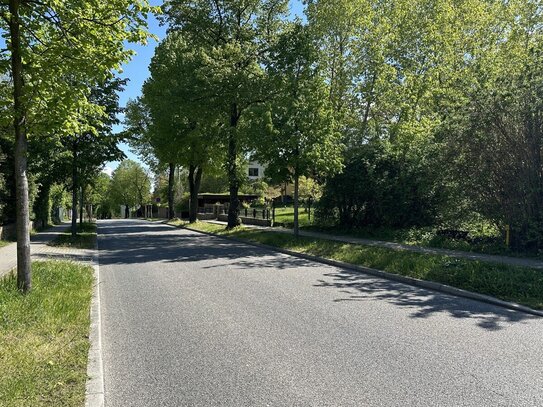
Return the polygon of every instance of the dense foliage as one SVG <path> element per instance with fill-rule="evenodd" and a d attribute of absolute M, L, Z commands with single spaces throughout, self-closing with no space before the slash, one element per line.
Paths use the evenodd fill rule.
<path fill-rule="evenodd" d="M 408 157 L 400 155 L 379 143 L 373 143 L 358 148 L 347 161 L 343 172 L 329 179 L 325 186 L 323 196 L 319 202 L 318 215 L 322 221 L 344 227 L 380 227 L 385 226 L 398 228 L 431 225 L 438 221 L 446 202 L 446 190 L 439 183 L 440 175 L 437 169 L 427 165 L 418 157 Z"/>
<path fill-rule="evenodd" d="M 526 1 L 507 2 L 470 0 L 459 3 L 445 0 L 395 1 L 366 1 L 319 0 L 310 2 L 308 8 L 309 21 L 324 50 L 321 62 L 327 67 L 332 99 L 336 105 L 340 126 L 348 147 L 345 172 L 327 181 L 320 207 L 321 220 L 341 226 L 403 227 L 431 225 L 438 228 L 461 229 L 468 219 L 482 216 L 502 230 L 511 226 L 513 248 L 536 251 L 542 247 L 543 169 L 541 160 L 543 139 L 541 111 L 543 79 L 540 68 L 542 52 L 542 11 L 538 2 Z"/>
<path fill-rule="evenodd" d="M 114 205 L 122 205 L 137 209 L 146 204 L 150 204 L 150 197 L 151 181 L 148 173 L 141 165 L 134 161 L 125 159 L 113 173 L 109 191 L 111 202 Z"/>

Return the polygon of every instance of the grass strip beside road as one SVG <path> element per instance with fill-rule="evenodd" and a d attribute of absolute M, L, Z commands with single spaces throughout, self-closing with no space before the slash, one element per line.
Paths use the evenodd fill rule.
<path fill-rule="evenodd" d="M 87 362 L 89 346 L 88 336 L 90 320 L 89 313 L 93 282 L 93 271 L 91 267 L 71 262 L 33 262 L 33 289 L 28 295 L 22 295 L 16 288 L 16 279 L 13 274 L 0 280 L 0 405 L 13 406 L 80 406 L 84 404 Z"/>
<path fill-rule="evenodd" d="M 2 240 L 0 240 L 0 248 L 4 247 L 12 243 L 13 243 L 13 242 Z"/>
<path fill-rule="evenodd" d="M 82 224 L 78 224 L 76 237 L 71 235 L 71 228 L 64 232 L 51 242 L 47 244 L 51 246 L 60 247 L 69 247 L 81 249 L 94 249 L 97 236 L 97 228 L 95 223 L 84 223 Z"/>
<path fill-rule="evenodd" d="M 203 222 L 198 222 L 189 226 L 194 229 L 237 238 L 325 258 L 376 269 L 399 275 L 435 282 L 495 297 L 505 301 L 510 301 L 525 305 L 534 309 L 543 309 L 543 271 L 529 268 L 462 259 L 441 255 L 433 255 L 333 241 L 329 240 L 304 237 L 297 238 L 289 234 L 240 227 L 233 230 L 228 231 L 221 225 Z M 187 224 L 180 221 L 175 226 L 183 226 Z"/>

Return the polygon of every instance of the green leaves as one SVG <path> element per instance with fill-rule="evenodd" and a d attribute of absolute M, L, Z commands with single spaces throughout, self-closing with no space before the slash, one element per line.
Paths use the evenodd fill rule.
<path fill-rule="evenodd" d="M 61 134 L 71 134 L 92 131 L 84 119 L 88 115 L 101 117 L 104 113 L 102 108 L 89 100 L 91 88 L 113 77 L 114 71 L 118 71 L 123 63 L 130 59 L 132 52 L 124 47 L 124 42 L 145 42 L 149 35 L 145 29 L 146 25 L 145 17 L 149 12 L 158 11 L 143 0 L 82 1 L 78 0 L 50 0 L 43 2 L 21 2 L 21 29 L 25 84 L 25 97 L 24 104 L 28 112 L 28 121 L 29 133 L 31 137 L 54 133 Z M 0 19 L 0 27 L 6 34 L 7 28 L 4 21 Z M 6 13 L 5 6 L 0 6 L 0 12 Z M 8 44 L 10 39 L 5 37 Z"/>
<path fill-rule="evenodd" d="M 274 96 L 267 105 L 267 112 L 261 115 L 262 127 L 266 129 L 255 145 L 257 158 L 269 165 L 267 173 L 275 178 L 276 183 L 291 180 L 293 176 L 329 174 L 340 171 L 342 148 L 340 141 L 341 136 L 335 125 L 332 107 L 328 97 L 330 89 L 322 72 L 317 65 L 318 54 L 307 28 L 298 23 L 294 23 L 282 35 L 270 53 L 270 63 L 268 67 L 268 73 Z"/>
<path fill-rule="evenodd" d="M 139 164 L 131 160 L 124 160 L 113 173 L 109 191 L 113 205 L 127 205 L 130 207 L 147 204 L 150 199 L 151 184 L 149 176 L 146 170 Z"/>
<path fill-rule="evenodd" d="M 218 147 L 218 120 L 215 108 L 199 95 L 206 92 L 206 78 L 199 73 L 204 62 L 202 54 L 189 45 L 180 33 L 173 32 L 168 35 L 157 48 L 150 66 L 151 77 L 146 80 L 142 90 L 143 94 L 141 98 L 128 104 L 126 115 L 127 134 L 132 137 L 131 144 L 150 161 L 156 159 L 162 164 L 173 163 L 185 166 L 214 167 L 221 151 Z"/>

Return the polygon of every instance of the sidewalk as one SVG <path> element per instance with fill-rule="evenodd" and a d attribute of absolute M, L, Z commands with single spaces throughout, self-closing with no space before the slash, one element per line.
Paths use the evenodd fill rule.
<path fill-rule="evenodd" d="M 342 242 L 377 247 L 381 247 L 396 250 L 405 250 L 423 254 L 440 255 L 444 255 L 457 258 L 461 258 L 486 262 L 505 264 L 515 266 L 529 267 L 543 270 L 543 261 L 536 259 L 527 258 L 502 256 L 453 250 L 438 248 L 416 246 L 384 241 L 333 235 L 319 232 L 313 232 L 300 230 L 300 236 L 330 240 Z M 246 227 L 282 233 L 292 234 L 294 230 L 276 227 L 274 228 L 250 225 L 243 225 Z M 212 223 L 226 225 L 226 222 L 212 221 L 207 222 Z"/>
<path fill-rule="evenodd" d="M 85 262 L 91 262 L 94 250 L 48 246 L 47 243 L 53 240 L 67 229 L 71 225 L 68 223 L 63 223 L 38 233 L 31 237 L 31 253 L 33 260 L 47 260 L 51 259 L 64 260 L 71 260 Z M 17 260 L 16 243 L 13 243 L 0 249 L 0 278 L 7 274 L 17 266 Z"/>

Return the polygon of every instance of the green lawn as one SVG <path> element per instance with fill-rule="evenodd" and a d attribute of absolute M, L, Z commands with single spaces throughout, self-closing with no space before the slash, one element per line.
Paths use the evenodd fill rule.
<path fill-rule="evenodd" d="M 28 295 L 22 295 L 16 288 L 15 276 L 11 275 L 0 280 L 0 405 L 16 407 L 37 406 L 82 406 L 84 402 L 89 341 L 89 313 L 93 282 L 93 271 L 91 267 L 70 262 L 55 262 L 33 262 L 33 289 Z"/>
<path fill-rule="evenodd" d="M 468 290 L 523 304 L 536 309 L 543 309 L 543 271 L 527 268 L 453 258 L 446 256 L 424 254 L 338 242 L 329 240 L 302 237 L 298 238 L 288 234 L 244 228 L 242 227 L 227 232 L 224 226 L 202 222 L 198 222 L 189 226 L 195 229 L 248 240 L 326 258 L 377 269 L 400 275 L 441 283 Z"/>
<path fill-rule="evenodd" d="M 14 243 L 9 241 L 0 240 L 0 248 L 4 247 L 12 243 Z"/>
<path fill-rule="evenodd" d="M 294 209 L 291 207 L 282 208 L 278 206 L 275 210 L 275 224 L 282 224 L 286 227 L 293 227 L 294 219 Z M 301 227 L 310 225 L 309 217 L 307 213 L 304 208 L 299 208 L 299 223 Z M 313 219 L 314 211 L 313 208 L 311 212 L 312 219 Z"/>
<path fill-rule="evenodd" d="M 78 224 L 77 232 L 78 231 L 77 235 L 75 237 L 71 235 L 71 231 L 69 230 L 65 231 L 63 234 L 59 235 L 56 239 L 49 243 L 49 245 L 59 247 L 71 247 L 83 249 L 94 249 L 97 235 L 96 223 L 84 223 L 81 225 Z"/>

